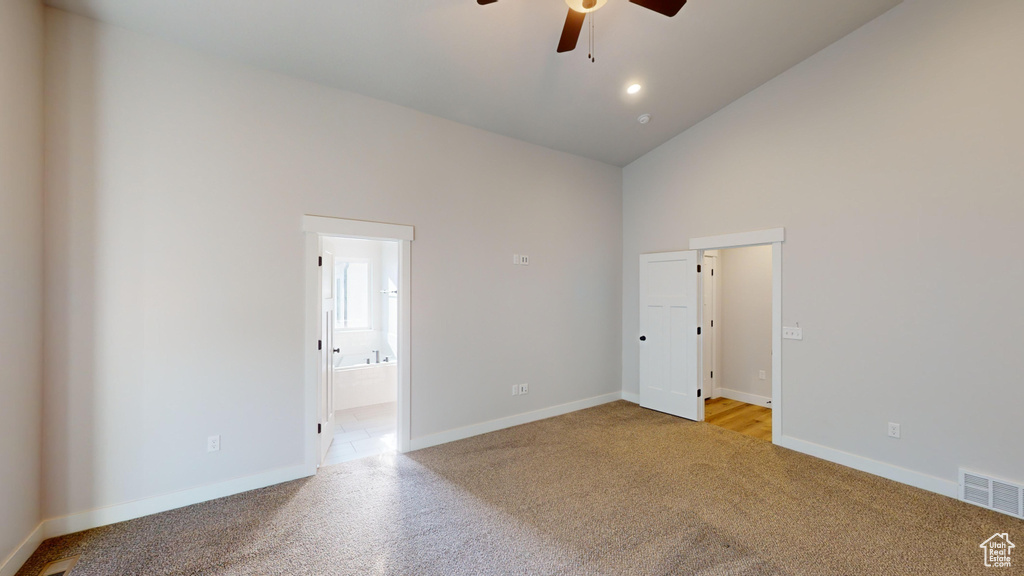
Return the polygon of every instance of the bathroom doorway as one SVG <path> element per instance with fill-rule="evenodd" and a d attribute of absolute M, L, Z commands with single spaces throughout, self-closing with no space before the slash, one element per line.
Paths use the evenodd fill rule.
<path fill-rule="evenodd" d="M 329 398 L 333 424 L 332 440 L 321 465 L 329 465 L 369 456 L 394 453 L 397 447 L 398 341 L 398 243 L 394 241 L 333 237 L 323 237 L 323 257 L 333 260 L 322 268 L 332 273 L 333 313 L 333 346 L 330 351 L 332 377 Z"/>
<path fill-rule="evenodd" d="M 413 228 L 408 226 L 312 216 L 303 217 L 309 266 L 306 270 L 307 299 L 306 362 L 308 425 L 313 432 L 306 443 L 306 460 L 313 472 L 319 467 L 372 456 L 379 457 L 407 451 L 410 444 L 410 310 L 409 277 Z"/>

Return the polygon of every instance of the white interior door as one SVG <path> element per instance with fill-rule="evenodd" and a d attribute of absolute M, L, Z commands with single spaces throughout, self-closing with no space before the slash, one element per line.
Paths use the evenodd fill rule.
<path fill-rule="evenodd" d="M 716 279 L 715 275 L 716 259 L 714 255 L 705 254 L 703 258 L 702 281 L 703 290 L 701 323 L 702 329 L 702 363 L 703 397 L 708 398 L 715 397 L 716 393 L 714 376 L 717 335 L 715 324 L 716 314 Z"/>
<path fill-rule="evenodd" d="M 703 420 L 704 412 L 699 365 L 698 309 L 699 281 L 697 251 L 682 251 L 640 255 L 640 343 L 639 397 L 641 406 L 692 420 Z"/>
<path fill-rule="evenodd" d="M 334 254 L 329 251 L 321 251 L 322 263 L 320 267 L 322 300 L 320 319 L 321 327 L 320 384 L 318 417 L 320 446 L 319 451 L 319 463 L 322 464 L 331 445 L 334 435 L 334 401 L 333 368 L 335 349 L 333 340 L 335 311 L 335 287 Z"/>

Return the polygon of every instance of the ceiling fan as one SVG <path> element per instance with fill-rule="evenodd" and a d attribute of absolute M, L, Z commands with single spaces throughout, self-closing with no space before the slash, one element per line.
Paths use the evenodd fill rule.
<path fill-rule="evenodd" d="M 576 46 L 587 14 L 596 11 L 605 4 L 608 0 L 565 0 L 569 10 L 557 49 L 559 53 L 573 50 Z M 632 3 L 669 17 L 675 16 L 688 0 L 628 0 Z M 485 5 L 497 2 L 497 0 L 477 0 L 479 5 Z"/>

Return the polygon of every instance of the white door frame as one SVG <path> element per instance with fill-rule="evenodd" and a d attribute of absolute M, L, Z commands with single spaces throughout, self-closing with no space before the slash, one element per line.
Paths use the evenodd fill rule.
<path fill-rule="evenodd" d="M 711 266 L 711 271 L 720 266 L 717 254 L 707 254 L 707 251 L 702 251 L 702 263 L 705 269 L 701 277 L 701 298 L 703 298 L 706 279 L 710 279 L 713 285 L 711 290 L 713 298 L 712 319 L 718 319 L 721 315 L 721 306 L 720 287 L 713 273 L 708 274 L 707 258 L 713 259 L 715 264 Z M 711 370 L 719 372 L 720 378 L 719 358 L 721 347 L 720 331 L 715 327 L 709 326 L 703 315 L 703 299 L 701 305 L 701 316 L 699 323 L 704 329 L 704 335 L 701 341 L 702 384 L 704 372 L 707 367 L 703 366 L 704 354 L 703 344 L 710 328 L 712 347 L 712 363 Z M 718 383 L 712 378 L 710 391 L 704 386 L 704 395 L 706 399 L 718 398 Z"/>
<path fill-rule="evenodd" d="M 782 368 L 782 245 L 785 239 L 785 228 L 775 228 L 764 230 L 696 238 L 690 238 L 689 245 L 690 250 L 698 250 L 702 262 L 704 250 L 721 249 L 771 244 L 772 248 L 772 442 L 778 445 L 783 435 L 783 391 Z M 699 360 L 703 361 L 703 351 Z"/>
<path fill-rule="evenodd" d="M 306 291 L 305 364 L 305 415 L 303 423 L 307 432 L 305 436 L 305 462 L 310 475 L 315 474 L 318 466 L 317 404 L 319 391 L 319 364 L 320 352 L 317 348 L 320 299 L 320 289 L 317 260 L 320 252 L 320 237 L 325 236 L 394 241 L 399 242 L 399 273 L 398 292 L 399 336 L 398 343 L 397 450 L 403 454 L 411 448 L 411 291 L 411 243 L 414 239 L 414 226 L 305 215 L 301 224 L 305 235 L 305 287 Z"/>

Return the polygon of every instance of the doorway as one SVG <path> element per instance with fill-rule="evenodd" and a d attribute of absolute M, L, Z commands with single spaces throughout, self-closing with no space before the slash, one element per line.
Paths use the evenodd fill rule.
<path fill-rule="evenodd" d="M 321 466 L 326 466 L 366 457 L 394 453 L 397 448 L 398 340 L 398 241 L 324 236 L 322 240 L 322 277 L 326 285 L 323 313 L 330 331 L 325 348 L 329 364 L 327 371 L 325 425 L 330 426 L 331 438 L 324 438 Z"/>
<path fill-rule="evenodd" d="M 772 247 L 767 245 L 703 251 L 702 323 L 704 327 L 702 372 L 705 394 L 705 421 L 710 424 L 763 440 L 772 441 L 772 393 L 771 378 L 772 342 Z"/>
<path fill-rule="evenodd" d="M 303 225 L 306 237 L 307 334 L 306 338 L 307 436 L 305 460 L 312 473 L 318 468 L 362 457 L 408 451 L 410 443 L 410 277 L 412 226 L 408 226 L 305 215 Z"/>
<path fill-rule="evenodd" d="M 722 397 L 760 408 L 763 420 L 764 410 L 771 410 L 770 433 L 767 427 L 760 433 L 777 443 L 783 434 L 782 391 L 782 272 L 781 263 L 784 228 L 691 239 L 688 251 L 640 254 L 639 299 L 639 402 L 641 406 L 692 420 L 704 421 L 706 408 L 714 414 L 725 401 Z M 770 328 L 766 361 L 763 339 L 753 373 L 760 385 L 745 392 L 719 384 L 724 380 L 722 370 L 728 349 L 721 339 L 726 332 L 722 323 L 723 290 L 715 284 L 723 267 L 724 249 L 761 246 L 764 254 L 770 254 Z M 741 382 L 752 373 L 745 367 L 737 373 Z M 761 291 L 760 303 L 764 312 L 765 292 Z M 716 276 L 704 267 L 712 264 Z M 742 281 L 735 284 L 742 289 L 746 285 Z M 705 299 L 711 300 L 705 311 Z M 719 330 L 703 331 L 713 326 Z"/>

